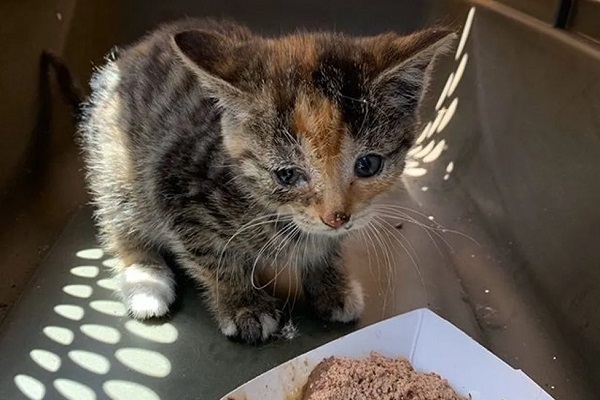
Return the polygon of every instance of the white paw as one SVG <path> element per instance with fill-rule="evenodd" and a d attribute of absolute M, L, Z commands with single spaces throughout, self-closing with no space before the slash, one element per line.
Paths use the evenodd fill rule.
<path fill-rule="evenodd" d="M 361 315 L 364 310 L 364 296 L 361 284 L 355 280 L 351 280 L 349 286 L 349 290 L 346 292 L 344 302 L 344 307 L 340 309 L 336 309 L 332 311 L 331 320 L 346 323 L 357 320 Z"/>
<path fill-rule="evenodd" d="M 219 322 L 219 327 L 221 331 L 225 336 L 230 337 L 235 337 L 238 333 L 238 329 L 235 323 L 232 319 L 226 318 L 225 318 L 220 321 Z"/>
<path fill-rule="evenodd" d="M 274 316 L 265 313 L 260 315 L 259 318 L 262 328 L 262 341 L 267 339 L 279 329 L 279 322 L 280 317 L 279 313 Z"/>
<path fill-rule="evenodd" d="M 175 299 L 174 278 L 172 271 L 165 267 L 152 266 L 141 264 L 134 264 L 120 271 L 117 277 L 120 283 L 120 292 L 124 303 L 133 317 L 137 319 L 144 319 L 164 316 L 169 311 L 169 307 Z"/>

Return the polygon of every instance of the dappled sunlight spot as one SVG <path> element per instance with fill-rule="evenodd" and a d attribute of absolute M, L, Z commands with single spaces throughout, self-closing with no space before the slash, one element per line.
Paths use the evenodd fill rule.
<path fill-rule="evenodd" d="M 118 266 L 119 264 L 119 263 L 118 259 L 114 258 L 110 258 L 103 261 L 102 263 L 105 267 L 114 268 Z"/>
<path fill-rule="evenodd" d="M 76 252 L 76 256 L 83 259 L 92 260 L 97 260 L 101 259 L 104 255 L 104 253 L 102 249 L 96 248 L 89 248 L 91 249 L 86 249 Z"/>
<path fill-rule="evenodd" d="M 114 291 L 118 289 L 118 283 L 116 279 L 114 278 L 105 278 L 97 281 L 97 285 L 105 289 Z"/>
<path fill-rule="evenodd" d="M 445 144 L 445 140 L 441 140 L 432 150 L 432 151 L 421 160 L 425 163 L 427 163 L 432 162 L 438 159 L 442 153 L 444 149 Z"/>
<path fill-rule="evenodd" d="M 40 400 L 44 399 L 46 392 L 45 385 L 36 379 L 30 376 L 22 374 L 18 374 L 20 375 L 15 376 L 13 380 L 18 389 L 22 392 L 21 393 L 31 400 Z"/>
<path fill-rule="evenodd" d="M 54 311 L 59 315 L 67 319 L 75 321 L 79 321 L 84 317 L 85 313 L 84 309 L 82 307 L 75 305 L 70 305 L 65 304 L 61 305 L 54 306 Z"/>
<path fill-rule="evenodd" d="M 58 378 L 53 383 L 54 388 L 65 398 L 69 400 L 96 400 L 97 396 L 93 390 L 87 386 L 81 383 L 68 379 Z"/>
<path fill-rule="evenodd" d="M 404 172 L 405 174 L 409 176 L 416 177 L 424 176 L 427 172 L 428 171 L 424 168 L 407 168 Z"/>
<path fill-rule="evenodd" d="M 74 333 L 70 330 L 66 328 L 62 327 L 54 326 L 48 326 L 43 328 L 43 332 L 47 337 L 56 342 L 63 345 L 69 345 L 73 342 L 74 338 Z"/>
<path fill-rule="evenodd" d="M 429 133 L 432 124 L 433 123 L 429 122 L 427 124 L 420 135 L 419 136 L 415 141 L 415 145 L 419 145 L 424 139 L 428 137 Z"/>
<path fill-rule="evenodd" d="M 435 145 L 435 141 L 433 140 L 432 140 L 420 151 L 416 153 L 411 157 L 416 158 L 421 158 L 425 156 L 430 153 L 433 149 Z"/>
<path fill-rule="evenodd" d="M 154 377 L 166 377 L 171 371 L 171 364 L 169 360 L 160 353 L 150 350 L 138 348 L 123 348 L 117 350 L 115 353 L 115 357 L 124 365 L 142 374 Z"/>
<path fill-rule="evenodd" d="M 449 89 L 448 96 L 451 96 L 458 85 L 465 71 L 468 59 L 468 55 L 466 52 L 462 57 L 462 58 L 456 70 L 455 75 L 455 76 Z"/>
<path fill-rule="evenodd" d="M 106 395 L 112 400 L 160 400 L 160 397 L 152 390 L 140 384 L 134 382 L 119 380 L 109 380 L 103 384 L 103 389 Z"/>
<path fill-rule="evenodd" d="M 448 125 L 456 114 L 459 102 L 457 97 L 453 97 L 454 93 L 463 77 L 466 69 L 469 57 L 468 53 L 464 51 L 467 40 L 469 36 L 475 13 L 475 7 L 471 7 L 468 14 L 455 55 L 455 60 L 459 60 L 454 71 L 449 74 L 436 103 L 434 107 L 435 113 L 432 120 L 427 123 L 424 128 L 415 141 L 414 146 L 407 152 L 407 160 L 404 175 L 416 178 L 424 176 L 428 173 L 428 168 L 424 164 L 433 162 L 439 159 L 444 151 L 448 150 L 448 144 L 444 139 L 436 142 L 434 135 L 442 132 Z M 443 177 L 444 181 L 449 180 L 452 169 L 449 169 Z M 429 190 L 429 186 L 422 186 L 421 189 L 424 192 Z M 443 107 L 447 100 L 451 102 L 447 107 Z M 451 168 L 455 168 L 453 162 Z"/>
<path fill-rule="evenodd" d="M 35 349 L 30 352 L 30 356 L 35 363 L 42 368 L 50 372 L 54 372 L 58 371 L 61 365 L 61 360 L 59 356 L 49 351 L 41 349 Z"/>
<path fill-rule="evenodd" d="M 68 353 L 68 357 L 76 364 L 82 368 L 99 375 L 104 375 L 108 373 L 110 369 L 110 361 L 105 357 L 99 354 L 87 351 L 81 350 L 73 350 Z"/>
<path fill-rule="evenodd" d="M 77 298 L 88 298 L 92 295 L 93 291 L 92 287 L 88 285 L 68 285 L 64 287 L 63 288 L 63 292 Z"/>
<path fill-rule="evenodd" d="M 457 49 L 455 57 L 455 61 L 459 59 L 463 51 L 468 38 L 470 34 L 472 24 L 474 17 L 475 11 L 475 7 L 471 7 L 467 16 L 465 23 Z"/>
<path fill-rule="evenodd" d="M 454 162 L 452 161 L 450 161 L 447 166 L 446 168 L 446 172 L 449 173 L 451 173 L 454 169 Z"/>
<path fill-rule="evenodd" d="M 414 160 L 407 160 L 405 163 L 405 167 L 407 168 L 411 168 L 418 167 L 420 163 Z"/>
<path fill-rule="evenodd" d="M 80 327 L 81 331 L 87 336 L 98 341 L 109 344 L 114 344 L 118 343 L 121 339 L 121 334 L 117 329 L 107 326 L 100 325 L 94 324 L 85 324 Z"/>
<path fill-rule="evenodd" d="M 411 148 L 407 153 L 408 159 L 408 157 L 412 157 L 415 154 L 419 152 L 423 149 L 423 147 L 422 145 L 418 145 L 418 146 Z"/>
<path fill-rule="evenodd" d="M 148 325 L 135 320 L 130 320 L 125 323 L 125 328 L 130 332 L 138 336 L 151 341 L 167 344 L 168 343 L 174 343 L 178 337 L 178 331 L 171 323 L 164 323 L 161 325 Z"/>
<path fill-rule="evenodd" d="M 448 92 L 453 80 L 454 74 L 455 73 L 450 73 L 442 91 L 442 92 L 436 104 L 435 109 L 439 110 L 443 104 L 443 103 L 447 96 Z"/>
<path fill-rule="evenodd" d="M 99 268 L 95 266 L 79 266 L 72 268 L 70 271 L 73 275 L 84 278 L 95 278 L 99 273 Z"/>
<path fill-rule="evenodd" d="M 428 138 L 432 136 L 433 136 L 433 134 L 437 132 L 437 129 L 441 122 L 445 114 L 447 109 L 443 108 L 438 111 L 438 112 L 435 119 L 432 124 L 430 131 L 428 133 Z"/>
<path fill-rule="evenodd" d="M 442 131 L 448 124 L 454 115 L 458 105 L 458 98 L 454 98 L 450 105 L 448 107 L 437 128 L 438 133 Z"/>
<path fill-rule="evenodd" d="M 90 307 L 95 310 L 99 312 L 107 315 L 120 317 L 125 316 L 127 312 L 124 306 L 121 302 L 110 300 L 97 300 L 90 302 Z"/>

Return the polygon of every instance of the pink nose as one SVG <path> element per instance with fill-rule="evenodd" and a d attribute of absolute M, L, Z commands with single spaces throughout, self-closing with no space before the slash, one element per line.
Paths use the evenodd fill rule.
<path fill-rule="evenodd" d="M 331 213 L 321 217 L 322 222 L 328 226 L 334 229 L 338 229 L 348 222 L 351 216 L 343 212 L 337 211 L 338 212 Z"/>

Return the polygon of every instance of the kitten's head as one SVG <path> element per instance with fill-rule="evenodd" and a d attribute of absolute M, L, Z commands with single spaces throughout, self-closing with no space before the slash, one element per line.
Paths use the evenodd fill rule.
<path fill-rule="evenodd" d="M 239 167 L 238 181 L 249 187 L 257 200 L 279 213 L 291 215 L 299 228 L 312 233 L 335 234 L 366 225 L 372 216 L 371 206 L 376 198 L 391 190 L 403 171 L 406 154 L 414 140 L 418 107 L 424 94 L 434 57 L 449 47 L 455 36 L 450 30 L 430 29 L 406 37 L 390 33 L 373 37 L 355 38 L 337 34 L 298 34 L 276 39 L 256 37 L 241 39 L 204 31 L 187 31 L 176 34 L 172 42 L 185 63 L 196 72 L 199 82 L 222 109 L 222 131 L 226 150 Z"/>

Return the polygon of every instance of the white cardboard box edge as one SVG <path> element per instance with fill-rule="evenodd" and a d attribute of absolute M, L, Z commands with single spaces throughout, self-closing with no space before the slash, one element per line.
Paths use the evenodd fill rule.
<path fill-rule="evenodd" d="M 470 396 L 474 400 L 554 400 L 551 396 L 520 370 L 515 370 L 459 329 L 433 312 L 427 309 L 418 309 L 377 323 L 354 332 L 330 342 L 280 365 L 262 374 L 231 392 L 221 399 L 252 400 L 285 400 L 292 392 L 300 390 L 314 366 L 324 358 L 331 356 L 364 357 L 375 351 L 391 357 L 407 357 L 417 370 L 437 373 L 446 379 L 463 396 Z"/>

